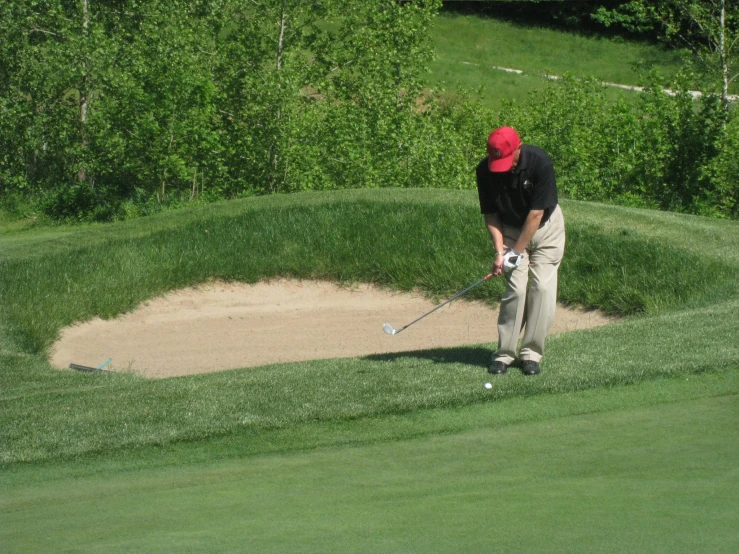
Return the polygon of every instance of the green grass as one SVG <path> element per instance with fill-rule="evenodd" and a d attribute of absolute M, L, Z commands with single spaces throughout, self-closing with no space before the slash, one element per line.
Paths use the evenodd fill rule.
<path fill-rule="evenodd" d="M 112 317 L 153 296 L 180 287 L 197 284 L 211 278 L 251 282 L 279 275 L 349 282 L 369 282 L 399 290 L 421 289 L 438 298 L 449 295 L 475 276 L 484 275 L 489 267 L 490 242 L 481 224 L 474 191 L 425 194 L 421 191 L 346 192 L 337 194 L 307 194 L 281 198 L 279 202 L 256 199 L 236 203 L 242 210 L 219 212 L 219 205 L 194 210 L 190 220 L 170 229 L 144 230 L 133 224 L 120 226 L 121 232 L 116 238 L 91 230 L 91 239 L 80 242 L 73 236 L 47 241 L 15 243 L 0 264 L 4 277 L 0 291 L 7 300 L 2 308 L 10 335 L 25 351 L 37 353 L 49 347 L 61 327 L 96 316 Z M 735 267 L 717 259 L 712 262 L 710 274 L 686 269 L 701 265 L 700 251 L 680 248 L 666 240 L 658 243 L 627 226 L 608 230 L 574 217 L 568 219 L 568 254 L 562 269 L 561 299 L 566 302 L 601 309 L 613 314 L 656 313 L 666 308 L 731 295 L 736 290 Z M 502 291 L 501 282 L 472 291 L 470 297 L 495 302 Z"/>
<path fill-rule="evenodd" d="M 738 427 L 726 424 L 736 417 L 739 373 L 734 372 L 656 381 L 638 386 L 487 403 L 459 409 L 426 411 L 401 417 L 308 424 L 270 433 L 240 435 L 198 443 L 126 452 L 118 456 L 64 463 L 14 467 L 0 477 L 0 542 L 13 552 L 118 551 L 399 552 L 563 551 L 572 552 L 733 552 L 739 545 L 736 529 L 739 476 L 734 462 L 739 451 Z"/>
<path fill-rule="evenodd" d="M 542 375 L 531 380 L 515 372 L 495 380 L 492 392 L 481 387 L 492 344 L 260 367 L 153 381 L 130 374 L 88 374 L 50 369 L 46 355 L 62 326 L 98 315 L 111 318 L 164 291 L 216 278 L 251 282 L 275 275 L 327 279 L 342 283 L 371 282 L 395 290 L 421 289 L 433 298 L 445 297 L 488 271 L 491 251 L 473 191 L 384 189 L 271 196 L 209 205 L 116 224 L 48 227 L 3 225 L 0 237 L 0 542 L 15 551 L 234 550 L 248 543 L 252 550 L 351 551 L 477 551 L 494 536 L 501 550 L 525 550 L 619 551 L 645 545 L 649 551 L 694 551 L 699 539 L 716 551 L 730 551 L 736 472 L 728 461 L 736 455 L 735 418 L 739 371 L 739 293 L 735 276 L 739 267 L 739 225 L 735 222 L 573 201 L 563 201 L 569 243 L 561 272 L 561 299 L 625 316 L 622 321 L 602 328 L 549 337 Z M 499 281 L 471 290 L 471 296 L 495 305 L 503 289 Z M 527 514 L 542 522 L 532 533 Z"/>
<path fill-rule="evenodd" d="M 432 34 L 436 57 L 431 66 L 429 83 L 434 86 L 443 85 L 452 91 L 461 87 L 473 91 L 483 86 L 481 98 L 487 105 L 498 106 L 501 99 L 524 100 L 531 91 L 543 88 L 548 81 L 541 76 L 547 74 L 559 75 L 570 74 L 582 77 L 592 77 L 602 81 L 631 85 L 640 85 L 640 79 L 649 69 L 657 69 L 665 76 L 674 75 L 683 63 L 677 54 L 657 45 L 605 38 L 590 37 L 561 31 L 516 25 L 510 22 L 459 14 L 442 14 L 436 19 Z M 493 69 L 495 66 L 523 70 L 525 75 L 516 75 Z M 611 93 L 615 96 L 625 93 L 615 88 Z"/>
<path fill-rule="evenodd" d="M 729 369 L 737 365 L 736 319 L 732 317 L 739 307 L 735 257 L 711 262 L 710 271 L 697 271 L 706 249 L 718 251 L 739 241 L 736 223 L 615 207 L 564 202 L 569 240 L 561 278 L 561 297 L 571 303 L 641 316 L 603 329 L 554 337 L 549 342 L 544 376 L 532 381 L 513 375 L 488 395 L 479 386 L 480 375 L 489 354 L 490 345 L 366 358 L 291 364 L 152 382 L 132 375 L 87 375 L 49 370 L 44 354 L 63 326 L 95 316 L 113 317 L 160 293 L 213 278 L 251 282 L 276 275 L 328 279 L 340 282 L 372 282 L 396 290 L 421 289 L 433 297 L 445 297 L 488 270 L 490 248 L 472 191 L 380 190 L 267 197 L 208 206 L 115 225 L 23 231 L 0 238 L 6 256 L 0 261 L 3 334 L 0 425 L 4 439 L 0 460 L 6 463 L 62 458 L 252 431 L 279 429 L 312 421 L 333 421 L 411 413 L 420 409 L 447 407 L 619 385 L 662 377 Z M 501 282 L 491 282 L 469 294 L 494 305 L 502 292 Z M 661 227 L 657 241 L 648 232 L 654 225 Z M 696 239 L 685 241 L 685 228 L 692 228 Z"/>
<path fill-rule="evenodd" d="M 125 376 L 81 375 L 70 372 L 51 372 L 39 363 L 33 368 L 24 357 L 3 356 L 4 377 L 2 397 L 3 462 L 63 459 L 93 453 L 109 453 L 143 446 L 198 440 L 240 432 L 260 433 L 318 421 L 339 421 L 412 413 L 418 410 L 469 405 L 629 384 L 662 377 L 687 376 L 705 372 L 720 372 L 736 367 L 739 356 L 733 315 L 739 307 L 736 301 L 721 307 L 677 313 L 652 319 L 645 318 L 599 331 L 580 332 L 550 338 L 543 376 L 532 380 L 514 373 L 498 384 L 490 394 L 480 386 L 491 347 L 484 345 L 369 357 L 270 366 L 192 377 L 152 381 Z"/>

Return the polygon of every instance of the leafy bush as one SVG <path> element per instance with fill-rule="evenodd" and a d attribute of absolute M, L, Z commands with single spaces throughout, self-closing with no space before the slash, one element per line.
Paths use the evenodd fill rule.
<path fill-rule="evenodd" d="M 421 76 L 432 54 L 427 30 L 441 3 L 437 0 L 359 3 L 348 0 L 268 0 L 256 6 L 233 0 L 179 2 L 118 0 L 114 3 L 43 0 L 33 3 L 1 3 L 0 12 L 0 195 L 31 198 L 43 212 L 56 219 L 106 220 L 135 217 L 184 203 L 279 192 L 386 187 L 474 188 L 474 166 L 483 157 L 486 133 L 503 123 L 516 126 L 525 140 L 548 150 L 555 162 L 563 197 L 614 202 L 723 217 L 737 217 L 739 171 L 734 155 L 739 135 L 735 114 L 725 112 L 715 95 L 695 100 L 687 91 L 687 79 L 673 86 L 677 95 L 662 93 L 663 84 L 655 76 L 635 103 L 608 101 L 601 84 L 569 78 L 554 83 L 524 104 L 507 106 L 498 114 L 485 109 L 462 93 L 449 100 L 422 87 Z"/>
<path fill-rule="evenodd" d="M 605 201 L 720 217 L 737 217 L 737 186 L 739 175 L 732 148 L 736 148 L 737 120 L 730 112 L 728 120 L 716 95 L 704 95 L 697 99 L 687 90 L 686 82 L 678 82 L 675 93 L 667 93 L 655 75 L 634 104 L 621 100 L 612 103 L 606 99 L 603 86 L 593 81 L 582 81 L 569 77 L 554 83 L 524 106 L 509 106 L 504 119 L 519 130 L 525 142 L 536 144 L 549 152 L 557 167 L 559 188 L 564 196 L 576 199 Z"/>
<path fill-rule="evenodd" d="M 696 213 L 709 216 L 727 216 L 733 218 L 739 218 L 739 155 L 739 119 L 736 115 L 728 123 L 719 136 L 716 147 L 717 154 L 706 165 L 701 168 L 701 182 L 706 183 L 701 196 L 696 203 Z"/>
<path fill-rule="evenodd" d="M 437 0 L 402 3 L 386 0 L 364 4 L 345 0 L 270 0 L 252 5 L 236 0 L 203 0 L 198 2 L 117 0 L 114 4 L 85 0 L 79 3 L 42 0 L 34 3 L 0 3 L 0 111 L 0 192 L 23 190 L 42 201 L 40 205 L 51 217 L 92 219 L 135 214 L 130 202 L 169 204 L 185 198 L 225 198 L 260 193 L 353 186 L 379 186 L 394 183 L 401 171 L 397 163 L 407 155 L 408 136 L 420 90 L 420 76 L 432 54 L 426 29 L 441 3 Z"/>

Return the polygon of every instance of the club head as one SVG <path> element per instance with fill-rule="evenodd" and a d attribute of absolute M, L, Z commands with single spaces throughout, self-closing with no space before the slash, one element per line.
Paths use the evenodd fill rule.
<path fill-rule="evenodd" d="M 396 334 L 396 330 L 388 323 L 384 323 L 383 327 L 383 331 L 387 334 L 392 335 Z"/>

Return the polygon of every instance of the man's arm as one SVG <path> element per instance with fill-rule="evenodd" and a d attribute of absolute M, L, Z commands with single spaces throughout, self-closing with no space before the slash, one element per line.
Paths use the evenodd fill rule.
<path fill-rule="evenodd" d="M 484 214 L 485 223 L 491 237 L 496 253 L 493 264 L 490 272 L 497 276 L 503 273 L 503 257 L 502 255 L 505 249 L 504 244 L 504 238 L 502 230 L 502 225 L 498 214 Z"/>
<path fill-rule="evenodd" d="M 520 234 L 513 248 L 518 254 L 523 253 L 528 246 L 529 243 L 539 228 L 544 214 L 544 210 L 530 210 L 530 211 L 523 226 Z"/>

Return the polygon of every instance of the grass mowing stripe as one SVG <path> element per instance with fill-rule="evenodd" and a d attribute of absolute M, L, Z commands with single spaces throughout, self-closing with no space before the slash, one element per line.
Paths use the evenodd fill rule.
<path fill-rule="evenodd" d="M 500 427 L 494 418 L 504 407 L 495 405 L 473 407 L 478 424 L 473 431 L 351 448 L 334 448 L 290 455 L 219 459 L 156 468 L 157 452 L 149 452 L 155 467 L 132 467 L 109 471 L 113 459 L 86 463 L 89 474 L 65 473 L 59 466 L 39 469 L 48 476 L 7 489 L 0 498 L 0 513 L 7 524 L 0 528 L 3 543 L 16 549 L 40 552 L 67 548 L 88 551 L 230 550 L 247 548 L 258 551 L 385 551 L 424 552 L 517 551 L 620 552 L 628 549 L 655 552 L 733 551 L 739 544 L 735 530 L 738 474 L 734 463 L 739 442 L 736 427 L 729 424 L 736 416 L 737 396 L 695 398 L 695 388 L 673 379 L 650 391 L 675 398 L 672 404 L 651 405 L 649 391 L 636 386 L 570 395 L 570 408 L 601 408 L 595 398 L 627 409 Z M 557 411 L 562 408 L 559 397 L 517 400 L 520 409 Z M 705 386 L 720 377 L 704 375 L 694 379 Z"/>
<path fill-rule="evenodd" d="M 539 396 L 507 398 L 494 402 L 447 408 L 433 408 L 397 415 L 393 414 L 338 421 L 313 421 L 275 429 L 246 429 L 224 436 L 188 442 L 181 442 L 89 455 L 69 460 L 54 459 L 32 463 L 6 465 L 0 476 L 0 489 L 10 490 L 48 481 L 98 475 L 106 476 L 138 470 L 207 464 L 229 459 L 307 451 L 318 449 L 367 445 L 439 435 L 455 434 L 480 429 L 496 429 L 514 425 L 615 411 L 624 411 L 661 404 L 669 404 L 699 399 L 739 395 L 739 369 L 724 372 L 663 378 L 626 385 Z"/>

